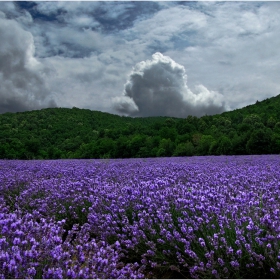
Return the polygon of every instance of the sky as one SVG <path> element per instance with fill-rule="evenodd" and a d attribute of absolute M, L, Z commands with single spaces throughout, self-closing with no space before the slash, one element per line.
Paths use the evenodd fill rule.
<path fill-rule="evenodd" d="M 211 115 L 243 107 L 273 96 L 280 94 L 280 16 L 280 2 L 256 2 L 248 1 L 230 2 L 197 2 L 135 1 L 115 2 L 103 1 L 23 2 L 1 1 L 0 6 L 0 113 L 11 112 L 19 112 L 51 107 L 83 108 L 133 117 L 162 116 L 181 117 Z"/>

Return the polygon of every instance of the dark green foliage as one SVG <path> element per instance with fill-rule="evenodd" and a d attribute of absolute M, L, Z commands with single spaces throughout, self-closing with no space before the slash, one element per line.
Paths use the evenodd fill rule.
<path fill-rule="evenodd" d="M 217 146 L 217 153 L 220 154 L 226 155 L 231 154 L 232 150 L 232 145 L 231 141 L 228 137 L 223 135 L 220 139 Z"/>
<path fill-rule="evenodd" d="M 52 108 L 20 113 L 7 113 L 0 115 L 0 159 L 52 159 L 75 158 L 117 158 L 174 156 L 250 154 L 259 154 L 280 153 L 280 95 L 272 98 L 256 102 L 256 104 L 229 112 L 225 112 L 219 115 L 198 117 L 190 116 L 184 119 L 165 117 L 132 118 L 83 109 Z"/>
<path fill-rule="evenodd" d="M 247 143 L 246 148 L 249 154 L 263 154 L 270 153 L 271 134 L 268 130 L 258 129 L 256 130 L 254 130 L 250 137 L 249 141 Z"/>
<path fill-rule="evenodd" d="M 192 156 L 194 153 L 194 148 L 193 144 L 189 141 L 185 143 L 181 143 L 177 145 L 175 150 L 174 152 L 174 156 Z"/>
<path fill-rule="evenodd" d="M 210 149 L 211 145 L 215 140 L 213 136 L 209 135 L 202 135 L 202 136 L 197 147 L 197 149 L 198 153 L 202 155 L 206 155 L 210 154 Z"/>

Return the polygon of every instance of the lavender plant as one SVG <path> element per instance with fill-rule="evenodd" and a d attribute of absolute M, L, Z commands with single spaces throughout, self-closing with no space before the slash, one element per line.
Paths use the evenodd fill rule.
<path fill-rule="evenodd" d="M 110 160 L 4 161 L 0 161 L 0 278 L 201 278 L 280 278 L 280 225 L 279 221 L 280 203 L 280 157 L 276 155 L 264 156 L 238 156 L 175 158 Z"/>

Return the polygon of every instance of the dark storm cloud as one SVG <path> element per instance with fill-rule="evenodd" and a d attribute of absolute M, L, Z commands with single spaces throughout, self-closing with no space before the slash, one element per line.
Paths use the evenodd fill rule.
<path fill-rule="evenodd" d="M 7 112 L 13 112 L 22 111 L 40 108 L 56 104 L 48 96 L 48 92 L 43 77 L 46 73 L 44 68 L 34 57 L 34 44 L 32 34 L 23 30 L 17 22 L 5 18 L 5 14 L 1 12 L 0 17 L 0 113 Z"/>
<path fill-rule="evenodd" d="M 189 115 L 201 116 L 207 114 L 215 114 L 226 110 L 226 108 L 223 95 L 213 91 L 210 91 L 202 85 L 196 86 L 194 93 L 189 89 L 186 83 L 186 75 L 185 68 L 170 58 L 159 53 L 155 53 L 152 57 L 152 60 L 143 61 L 137 64 L 133 69 L 125 86 L 124 92 L 122 97 L 118 97 L 114 99 L 115 107 L 119 112 L 134 116 L 162 116 L 185 117 Z"/>

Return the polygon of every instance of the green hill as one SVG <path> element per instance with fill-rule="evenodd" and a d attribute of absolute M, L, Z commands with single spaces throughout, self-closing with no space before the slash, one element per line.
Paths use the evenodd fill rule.
<path fill-rule="evenodd" d="M 5 159 L 90 158 L 117 158 L 140 157 L 171 156 L 209 155 L 234 154 L 261 154 L 280 153 L 280 95 L 250 105 L 243 108 L 213 116 L 204 116 L 200 118 L 189 116 L 185 119 L 165 117 L 131 118 L 101 112 L 75 108 L 70 109 L 64 108 L 53 108 L 16 113 L 6 113 L 0 115 L 0 158 Z"/>

